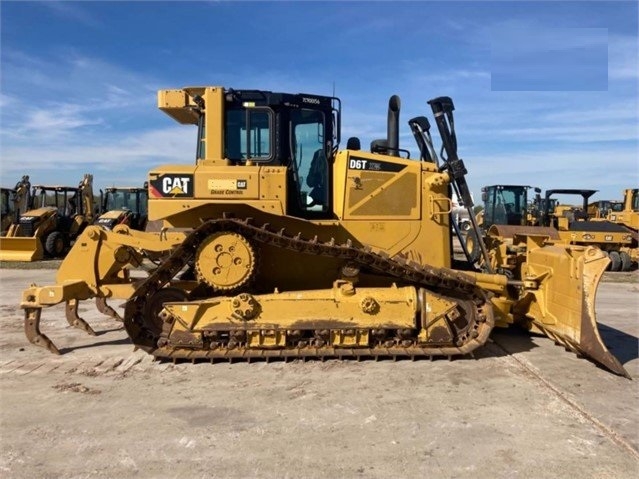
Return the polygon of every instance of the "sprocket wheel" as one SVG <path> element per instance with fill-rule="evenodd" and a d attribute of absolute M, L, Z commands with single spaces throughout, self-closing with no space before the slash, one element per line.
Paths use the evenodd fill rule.
<path fill-rule="evenodd" d="M 247 283 L 250 279 L 255 269 L 255 253 L 249 241 L 244 237 L 236 233 L 222 231 L 212 235 L 202 242 L 196 253 L 195 264 L 198 278 L 217 290 L 233 290 Z"/>

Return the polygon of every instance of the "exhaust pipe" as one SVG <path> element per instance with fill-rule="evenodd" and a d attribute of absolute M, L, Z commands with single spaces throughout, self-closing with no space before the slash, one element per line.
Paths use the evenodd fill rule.
<path fill-rule="evenodd" d="M 399 156 L 399 114 L 401 103 L 399 96 L 393 95 L 389 100 L 387 126 L 387 138 L 389 155 L 395 156 Z"/>

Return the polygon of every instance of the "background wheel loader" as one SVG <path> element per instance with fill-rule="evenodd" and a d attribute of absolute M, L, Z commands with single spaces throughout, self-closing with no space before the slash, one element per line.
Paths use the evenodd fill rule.
<path fill-rule="evenodd" d="M 0 236 L 5 236 L 11 225 L 18 222 L 21 214 L 29 209 L 32 204 L 31 183 L 28 175 L 24 175 L 16 184 L 14 188 L 0 188 L 1 210 L 1 232 Z"/>
<path fill-rule="evenodd" d="M 0 260 L 7 261 L 36 261 L 42 259 L 46 256 L 52 258 L 60 258 L 64 256 L 75 239 L 93 219 L 93 206 L 92 175 L 86 174 L 77 187 L 53 186 L 39 185 L 35 187 L 32 208 L 22 213 L 17 222 L 11 225 L 5 237 L 0 238 Z"/>
<path fill-rule="evenodd" d="M 482 271 L 469 262 L 453 261 L 451 199 L 453 190 L 467 208 L 473 208 L 464 163 L 458 156 L 451 98 L 441 97 L 429 101 L 442 144 L 439 156 L 432 142 L 428 118 L 420 116 L 408 122 L 421 154 L 413 160 L 399 144 L 400 99 L 394 95 L 389 102 L 386 138 L 373 141 L 369 150 L 362 150 L 359 139 L 351 138 L 340 150 L 341 102 L 335 97 L 213 87 L 195 87 L 158 92 L 158 107 L 176 121 L 197 126 L 196 164 L 158 166 L 149 172 L 149 219 L 164 221 L 161 233 L 139 232 L 123 226 L 113 231 L 89 225 L 59 268 L 54 286 L 31 286 L 24 291 L 21 306 L 25 312 L 25 330 L 28 340 L 55 353 L 60 351 L 40 329 L 42 308 L 65 302 L 68 322 L 89 332 L 93 331 L 78 315 L 78 302 L 89 299 L 125 298 L 124 325 L 133 344 L 158 358 L 218 361 L 238 359 L 448 357 L 469 354 L 486 342 L 494 326 L 518 325 L 541 333 L 619 374 L 628 375 L 617 359 L 607 350 L 598 333 L 594 305 L 598 282 L 609 260 L 598 248 L 551 244 L 543 231 L 515 236 L 503 259 L 509 272 L 495 271 L 487 260 Z M 153 268 L 138 268 L 151 254 L 164 254 Z M 482 256 L 491 253 L 482 245 Z"/>
<path fill-rule="evenodd" d="M 114 187 L 106 188 L 104 192 L 101 191 L 101 215 L 96 219 L 95 224 L 111 230 L 118 225 L 125 225 L 135 230 L 141 231 L 145 231 L 148 220 L 148 185 L 146 184 L 142 187 Z"/>

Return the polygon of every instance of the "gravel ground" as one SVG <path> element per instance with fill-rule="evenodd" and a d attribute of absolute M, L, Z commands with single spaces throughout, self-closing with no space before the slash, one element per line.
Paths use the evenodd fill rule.
<path fill-rule="evenodd" d="M 102 316 L 89 301 L 80 306 L 81 315 L 99 332 L 95 338 L 67 326 L 61 305 L 43 311 L 42 328 L 65 353 L 58 357 L 25 341 L 19 294 L 29 283 L 52 284 L 54 269 L 0 269 L 0 477 L 15 478 L 171 477 L 268 478 L 386 478 L 391 477 L 414 478 L 639 478 L 639 382 L 615 376 L 553 344 L 549 339 L 513 330 L 498 330 L 473 359 L 422 361 L 327 361 L 217 364 L 156 362 L 143 352 L 133 350 L 120 324 Z M 639 377 L 638 273 L 629 275 L 607 274 L 597 295 L 597 313 L 603 338 L 634 378 Z"/>

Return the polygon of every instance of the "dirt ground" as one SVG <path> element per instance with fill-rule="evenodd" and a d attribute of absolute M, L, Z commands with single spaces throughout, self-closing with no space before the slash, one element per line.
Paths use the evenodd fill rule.
<path fill-rule="evenodd" d="M 119 324 L 99 314 L 92 303 L 81 304 L 80 313 L 99 333 L 94 338 L 68 326 L 61 306 L 44 310 L 42 328 L 64 353 L 59 357 L 26 342 L 19 303 L 21 290 L 31 283 L 52 284 L 55 271 L 0 269 L 0 478 L 178 478 L 429 478 L 639 478 L 639 381 L 616 376 L 553 344 L 549 339 L 513 330 L 493 332 L 491 341 L 472 359 L 421 361 L 328 361 L 214 364 L 156 362 L 142 352 L 133 350 Z M 635 379 L 639 376 L 638 339 L 639 273 L 625 275 L 607 274 L 598 291 L 597 312 L 603 339 Z"/>

